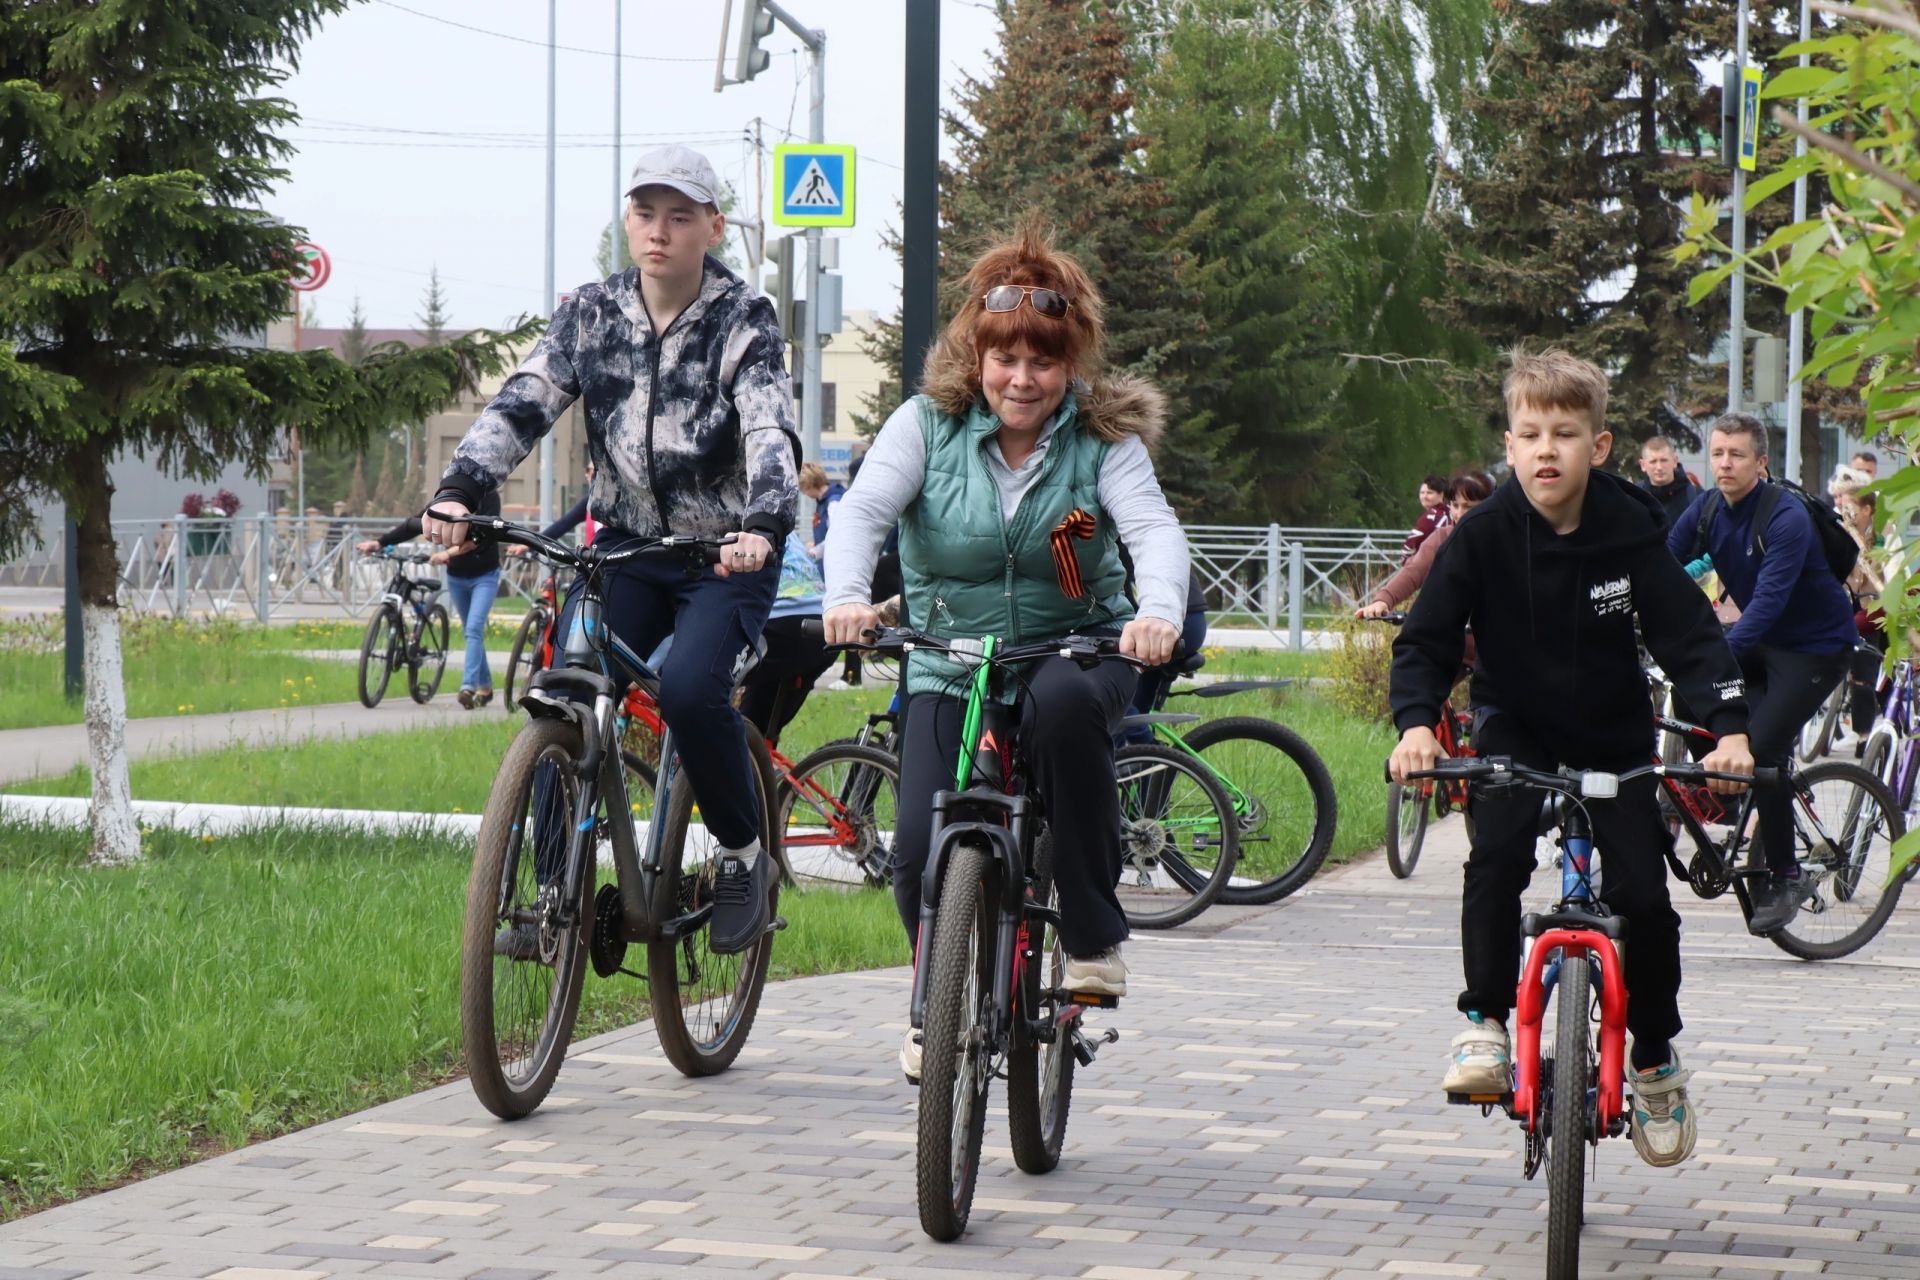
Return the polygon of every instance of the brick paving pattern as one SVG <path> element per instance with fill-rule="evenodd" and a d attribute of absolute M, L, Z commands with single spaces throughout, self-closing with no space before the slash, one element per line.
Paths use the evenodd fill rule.
<path fill-rule="evenodd" d="M 1438 825 L 1414 880 L 1393 882 L 1377 857 L 1328 874 L 1278 910 L 1222 918 L 1223 928 L 1141 937 L 1130 949 L 1135 994 L 1108 1017 L 1124 1034 L 1077 1082 L 1065 1158 L 1055 1174 L 1031 1178 L 1012 1167 L 1002 1113 L 993 1118 L 971 1228 L 959 1243 L 937 1246 L 920 1234 L 913 1197 L 913 1094 L 895 1074 L 908 983 L 904 969 L 803 980 L 771 987 L 747 1052 L 731 1073 L 697 1082 L 676 1075 L 643 1025 L 578 1045 L 545 1108 L 513 1125 L 492 1120 L 462 1082 L 0 1227 L 0 1280 L 140 1275 L 215 1280 L 302 1280 L 363 1275 L 481 1280 L 742 1274 L 789 1278 L 1178 1280 L 1183 1277 L 1344 1280 L 1360 1277 L 1538 1277 L 1543 1271 L 1545 1181 L 1522 1179 L 1518 1127 L 1445 1102 L 1435 1090 L 1456 1020 L 1459 821 Z M 1920 943 L 1909 904 L 1862 957 L 1808 966 L 1745 934 L 1730 902 L 1702 903 L 1679 888 L 1687 929 L 1686 1050 L 1702 1119 L 1699 1155 L 1676 1170 L 1643 1167 L 1626 1141 L 1604 1142 L 1590 1178 L 1583 1273 L 1621 1277 L 1920 1276 L 1920 1121 L 1913 1098 L 1920 1075 Z"/>

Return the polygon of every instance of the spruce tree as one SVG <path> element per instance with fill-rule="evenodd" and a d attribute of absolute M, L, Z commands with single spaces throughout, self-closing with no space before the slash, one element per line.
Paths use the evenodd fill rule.
<path fill-rule="evenodd" d="M 276 222 L 265 207 L 292 146 L 278 135 L 296 119 L 289 103 L 275 95 L 319 21 L 344 9 L 345 0 L 275 0 L 184 6 L 137 0 L 42 0 L 0 7 L 0 555 L 27 540 L 32 498 L 63 501 L 76 517 L 87 660 L 86 722 L 93 779 L 93 856 L 104 863 L 139 857 L 127 772 L 109 466 L 133 451 L 200 480 L 237 461 L 261 475 L 289 426 L 315 443 L 357 443 L 400 422 L 420 419 L 504 364 L 511 342 L 531 335 L 479 333 L 435 348 L 379 352 L 353 367 L 324 352 L 273 351 L 239 342 L 287 314 L 294 297 L 287 283 L 301 229 Z"/>

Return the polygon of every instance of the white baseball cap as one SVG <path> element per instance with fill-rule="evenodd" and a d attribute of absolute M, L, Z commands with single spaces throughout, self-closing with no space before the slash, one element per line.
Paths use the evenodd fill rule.
<path fill-rule="evenodd" d="M 705 156 L 686 147 L 668 146 L 651 151 L 638 159 L 631 173 L 627 195 L 644 186 L 655 185 L 667 186 L 702 204 L 717 206 L 720 183 L 715 170 Z"/>

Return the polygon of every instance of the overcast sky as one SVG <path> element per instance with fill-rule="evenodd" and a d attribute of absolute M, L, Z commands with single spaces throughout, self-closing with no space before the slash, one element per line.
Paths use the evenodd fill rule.
<path fill-rule="evenodd" d="M 300 68 L 283 89 L 303 119 L 290 135 L 299 148 L 273 212 L 307 230 L 332 258 L 332 279 L 310 299 L 323 325 L 344 325 L 357 294 L 372 328 L 413 328 L 431 267 L 438 265 L 454 327 L 497 326 L 521 313 L 542 311 L 545 258 L 546 4 L 533 0 L 371 0 L 328 22 L 304 48 Z M 764 119 L 768 162 L 781 128 L 805 138 L 808 124 L 807 62 L 800 42 L 780 26 L 766 43 L 773 64 L 751 83 L 712 91 L 724 0 L 624 0 L 620 175 L 649 146 L 682 140 L 704 151 L 749 206 L 756 197 L 748 122 Z M 846 308 L 890 312 L 898 302 L 898 263 L 880 244 L 884 229 L 897 223 L 901 189 L 904 16 L 902 0 L 782 0 L 798 19 L 827 32 L 825 140 L 858 147 L 857 226 L 841 234 Z M 556 283 L 560 292 L 597 277 L 594 252 L 615 205 L 612 50 L 615 0 L 558 0 Z M 985 70 L 997 25 L 985 0 L 941 0 L 941 59 L 946 100 L 963 73 Z"/>

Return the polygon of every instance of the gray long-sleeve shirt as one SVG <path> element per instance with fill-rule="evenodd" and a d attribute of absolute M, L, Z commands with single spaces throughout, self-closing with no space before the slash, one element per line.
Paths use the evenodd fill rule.
<path fill-rule="evenodd" d="M 825 608 L 869 601 L 872 573 L 882 544 L 904 510 L 919 496 L 925 479 L 926 449 L 917 406 L 911 399 L 891 414 L 863 461 L 858 478 L 835 509 L 828 537 Z M 1139 437 L 1131 437 L 1108 450 L 1098 477 L 1098 498 L 1133 558 L 1140 616 L 1158 618 L 1179 627 L 1184 620 L 1190 557 L 1183 532 L 1157 481 L 1150 456 Z M 1059 418 L 1057 414 L 1043 429 L 1037 446 L 1018 467 L 1008 467 L 996 436 L 986 444 L 987 465 L 1000 490 L 1003 516 L 1010 520 L 1020 500 L 1036 479 Z"/>

